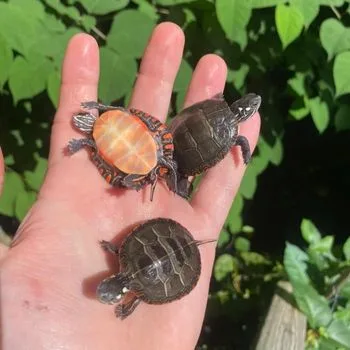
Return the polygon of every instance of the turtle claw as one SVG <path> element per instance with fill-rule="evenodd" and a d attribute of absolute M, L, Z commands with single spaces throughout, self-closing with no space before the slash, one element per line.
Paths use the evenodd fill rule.
<path fill-rule="evenodd" d="M 115 313 L 116 317 L 121 319 L 122 320 L 129 316 L 135 309 L 139 304 L 141 300 L 141 299 L 136 296 L 134 296 L 129 302 L 124 304 L 120 304 L 115 307 Z"/>

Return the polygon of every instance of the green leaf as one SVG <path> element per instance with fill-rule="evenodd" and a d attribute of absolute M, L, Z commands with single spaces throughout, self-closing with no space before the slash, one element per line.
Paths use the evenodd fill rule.
<path fill-rule="evenodd" d="M 189 3 L 197 1 L 198 0 L 155 0 L 156 3 L 163 6 L 173 6 L 182 4 Z"/>
<path fill-rule="evenodd" d="M 181 111 L 183 108 L 187 91 L 188 90 L 180 90 L 176 95 L 176 108 L 177 112 Z"/>
<path fill-rule="evenodd" d="M 48 14 L 46 12 L 45 17 L 42 21 L 41 21 L 46 30 L 51 33 L 64 33 L 66 30 L 66 28 L 61 19 L 56 18 L 54 15 Z"/>
<path fill-rule="evenodd" d="M 15 203 L 15 214 L 16 216 L 20 221 L 23 220 L 28 211 L 34 203 L 36 199 L 37 195 L 36 192 L 32 191 L 23 191 L 19 193 L 18 192 Z"/>
<path fill-rule="evenodd" d="M 339 295 L 350 300 L 350 280 L 346 281 L 339 291 Z M 347 313 L 348 312 L 345 316 L 350 320 L 350 309 L 347 309 Z M 347 258 L 348 261 L 350 261 L 350 258 Z M 346 252 L 349 253 L 350 253 L 350 252 Z"/>
<path fill-rule="evenodd" d="M 184 59 L 183 59 L 181 63 L 180 67 L 175 80 L 173 90 L 177 92 L 182 91 L 187 91 L 192 75 L 192 68 L 190 64 Z"/>
<path fill-rule="evenodd" d="M 58 105 L 60 90 L 61 79 L 60 74 L 56 71 L 52 71 L 48 78 L 47 85 L 47 92 L 50 99 L 53 104 L 57 109 Z"/>
<path fill-rule="evenodd" d="M 13 53 L 10 47 L 7 43 L 2 35 L 0 35 L 0 91 L 2 90 L 4 85 L 8 79 L 9 77 L 9 71 L 10 71 L 13 60 Z"/>
<path fill-rule="evenodd" d="M 100 66 L 101 64 L 99 87 L 99 95 L 104 103 L 110 103 L 114 100 L 122 97 L 132 88 L 137 71 L 137 66 L 136 62 L 133 58 L 122 56 L 103 46 L 100 50 Z"/>
<path fill-rule="evenodd" d="M 35 157 L 37 162 L 34 170 L 32 171 L 24 171 L 24 178 L 25 182 L 31 189 L 38 192 L 43 182 L 47 167 L 47 159 L 40 157 L 36 152 Z"/>
<path fill-rule="evenodd" d="M 335 55 L 346 50 L 350 49 L 350 28 L 344 27 L 342 23 L 338 20 L 334 18 L 329 18 L 322 22 L 320 29 L 320 37 L 321 43 L 324 48 L 327 52 L 328 56 L 328 61 Z"/>
<path fill-rule="evenodd" d="M 350 72 L 349 68 L 350 60 L 350 53 L 349 51 L 347 52 L 343 52 L 336 56 L 333 68 L 333 75 L 335 83 L 336 89 L 336 93 L 337 97 L 350 92 Z"/>
<path fill-rule="evenodd" d="M 241 212 L 243 208 L 243 204 L 244 204 L 242 196 L 238 193 L 235 198 L 231 207 L 228 215 L 226 219 L 225 226 L 227 225 L 231 233 L 235 233 L 241 230 L 242 224 Z"/>
<path fill-rule="evenodd" d="M 129 56 L 137 58 L 142 56 L 145 47 L 154 27 L 155 23 L 148 15 L 134 10 L 125 10 L 115 16 L 111 28 L 107 37 L 107 46 L 124 56 Z"/>
<path fill-rule="evenodd" d="M 96 23 L 96 19 L 94 17 L 87 15 L 83 15 L 80 20 L 81 25 L 83 26 L 86 31 L 90 31 L 94 26 L 95 28 Z"/>
<path fill-rule="evenodd" d="M 219 236 L 218 242 L 217 244 L 219 248 L 220 248 L 226 245 L 230 240 L 231 236 L 227 230 L 226 229 L 222 229 Z"/>
<path fill-rule="evenodd" d="M 316 328 L 322 326 L 327 326 L 332 319 L 332 314 L 330 308 L 329 308 L 327 299 L 319 294 L 311 285 L 301 282 L 294 280 L 291 281 L 293 288 L 293 294 L 300 309 L 306 316 L 311 327 Z"/>
<path fill-rule="evenodd" d="M 330 120 L 328 106 L 326 102 L 322 101 L 321 100 L 319 96 L 317 96 L 317 97 L 309 99 L 309 106 L 312 118 L 316 127 L 321 134 L 326 129 L 328 125 Z"/>
<path fill-rule="evenodd" d="M 346 259 L 346 260 L 350 261 L 350 236 L 346 241 L 343 246 L 343 252 Z"/>
<path fill-rule="evenodd" d="M 78 1 L 86 10 L 89 14 L 103 15 L 107 14 L 111 12 L 117 11 L 124 8 L 129 4 L 129 0 L 107 0 L 109 1 L 103 0 L 78 0 Z"/>
<path fill-rule="evenodd" d="M 157 13 L 157 9 L 151 4 L 146 0 L 133 0 L 134 3 L 138 4 L 138 11 L 139 11 L 149 16 L 152 20 L 157 21 L 159 17 L 159 16 Z"/>
<path fill-rule="evenodd" d="M 314 243 L 320 241 L 321 237 L 321 235 L 319 231 L 312 221 L 307 219 L 303 219 L 300 227 L 302 235 L 305 241 L 309 243 L 309 244 Z"/>
<path fill-rule="evenodd" d="M 334 119 L 335 127 L 336 131 L 350 130 L 350 106 L 343 104 L 342 106 L 341 104 L 335 115 L 335 121 Z"/>
<path fill-rule="evenodd" d="M 321 6 L 322 5 L 334 6 L 338 7 L 343 5 L 344 1 L 345 0 L 318 0 Z"/>
<path fill-rule="evenodd" d="M 73 6 L 67 6 L 63 4 L 62 3 L 61 1 L 53 0 L 45 0 L 46 3 L 61 15 L 65 15 L 69 17 L 75 21 L 76 22 L 80 22 L 80 18 L 81 18 L 80 14 L 77 8 Z"/>
<path fill-rule="evenodd" d="M 242 195 L 244 197 L 247 199 L 252 199 L 256 190 L 257 186 L 257 175 L 254 168 L 250 166 L 248 166 L 246 170 L 240 186 L 239 191 Z"/>
<path fill-rule="evenodd" d="M 30 16 L 35 18 L 36 19 L 42 19 L 46 16 L 45 12 L 45 8 L 43 4 L 39 1 L 35 0 L 10 0 L 10 6 L 16 6 L 21 9 L 24 13 L 30 13 Z"/>
<path fill-rule="evenodd" d="M 24 184 L 21 178 L 17 173 L 13 171 L 8 171 L 10 172 L 6 172 L 4 178 L 3 191 L 0 198 L 0 213 L 10 216 L 14 216 L 15 212 L 15 203 L 17 195 L 24 190 Z"/>
<path fill-rule="evenodd" d="M 241 44 L 245 42 L 242 37 L 245 28 L 248 23 L 251 16 L 252 7 L 251 0 L 247 0 L 243 1 L 239 0 L 216 0 L 216 11 L 218 20 L 223 29 L 230 40 L 235 41 Z"/>
<path fill-rule="evenodd" d="M 247 239 L 243 237 L 237 237 L 234 244 L 235 245 L 235 249 L 240 252 L 248 252 L 250 249 L 250 241 Z"/>
<path fill-rule="evenodd" d="M 238 268 L 237 260 L 232 256 L 228 254 L 221 254 L 216 261 L 214 268 L 214 276 L 217 281 L 222 281 L 228 274 L 233 272 L 234 271 Z"/>
<path fill-rule="evenodd" d="M 230 71 L 231 78 L 230 81 L 232 81 L 236 89 L 239 90 L 244 86 L 246 78 L 249 72 L 249 67 L 247 64 L 243 63 L 238 70 L 236 70 Z"/>
<path fill-rule="evenodd" d="M 53 65 L 52 62 L 45 58 L 41 57 L 30 57 L 28 61 L 20 56 L 17 56 L 12 65 L 9 78 L 9 85 L 15 104 L 20 100 L 33 97 L 45 89 L 48 76 L 53 69 Z"/>
<path fill-rule="evenodd" d="M 280 138 L 278 137 L 276 137 L 275 143 L 273 147 L 271 148 L 270 159 L 271 163 L 277 166 L 280 164 L 283 159 L 283 144 Z"/>
<path fill-rule="evenodd" d="M 285 0 L 252 0 L 252 8 L 260 8 L 275 7 L 276 5 L 285 3 Z"/>
<path fill-rule="evenodd" d="M 305 27 L 308 28 L 309 26 L 317 16 L 319 12 L 319 0 L 306 0 L 308 1 L 302 0 L 291 0 L 290 3 L 294 6 L 299 9 L 300 13 L 302 13 L 302 14 L 304 18 Z"/>
<path fill-rule="evenodd" d="M 262 255 L 258 253 L 254 252 L 241 252 L 241 257 L 246 265 L 251 265 L 255 266 L 260 265 L 271 265 L 271 262 Z"/>
<path fill-rule="evenodd" d="M 33 12 L 29 15 L 25 8 L 10 3 L 0 2 L 0 33 L 6 33 L 5 37 L 9 46 L 14 50 L 25 55 L 28 51 L 32 44 L 45 35 L 42 23 L 38 20 L 38 16 L 35 14 L 35 10 L 38 7 L 34 7 Z M 20 30 L 18 29 L 20 24 Z"/>
<path fill-rule="evenodd" d="M 277 31 L 282 43 L 284 50 L 288 45 L 299 37 L 303 29 L 304 22 L 303 16 L 298 8 L 292 5 L 286 6 L 288 5 L 280 4 L 276 7 L 275 15 L 275 19 L 276 23 Z"/>
<path fill-rule="evenodd" d="M 258 156 L 254 156 L 251 161 L 250 164 L 251 167 L 253 167 L 256 174 L 257 175 L 261 174 L 267 167 L 269 163 L 269 158 L 268 154 L 264 153 L 266 154 L 259 154 Z"/>
<path fill-rule="evenodd" d="M 305 83 L 306 74 L 301 72 L 296 72 L 295 76 L 291 78 L 288 80 L 288 84 L 295 93 L 300 96 L 304 96 L 306 94 Z"/>
<path fill-rule="evenodd" d="M 323 296 L 319 295 L 315 289 L 311 286 L 311 282 L 307 274 L 307 268 L 308 256 L 299 248 L 291 244 L 287 243 L 284 255 L 284 263 L 286 272 L 293 287 L 293 293 L 300 309 L 307 316 L 309 324 L 314 328 L 320 326 L 324 326 L 328 324 L 332 317 L 331 310 L 329 309 L 327 300 Z"/>
<path fill-rule="evenodd" d="M 333 246 L 334 241 L 334 237 L 332 236 L 326 236 L 315 242 L 310 246 L 310 250 L 312 250 L 319 254 L 324 254 L 329 256 L 333 254 L 332 253 L 331 251 Z"/>
<path fill-rule="evenodd" d="M 290 110 L 289 111 L 290 115 L 294 117 L 294 119 L 298 120 L 302 120 L 304 118 L 309 115 L 310 111 L 309 105 L 308 103 L 308 99 L 304 97 L 303 99 L 299 98 L 293 102 L 293 103 Z"/>
<path fill-rule="evenodd" d="M 345 347 L 349 349 L 350 347 L 350 330 L 348 326 L 341 320 L 333 320 L 332 322 L 327 329 L 328 336 L 332 339 L 336 341 L 339 345 Z"/>
<path fill-rule="evenodd" d="M 70 39 L 76 34 L 82 31 L 75 27 L 71 27 L 63 32 L 65 33 L 51 33 L 48 31 L 46 31 L 45 35 L 40 38 L 31 46 L 28 54 L 27 55 L 28 57 L 37 56 L 46 56 L 50 58 L 54 63 L 57 69 L 61 69 L 62 62 L 66 47 Z"/>
<path fill-rule="evenodd" d="M 311 282 L 306 272 L 307 270 L 307 263 L 309 259 L 307 254 L 298 247 L 287 242 L 286 247 L 284 254 L 284 263 L 287 274 L 292 284 L 295 281 L 300 283 L 307 284 Z"/>

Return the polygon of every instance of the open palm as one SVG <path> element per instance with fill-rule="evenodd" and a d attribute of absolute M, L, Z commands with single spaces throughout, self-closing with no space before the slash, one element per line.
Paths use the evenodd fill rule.
<path fill-rule="evenodd" d="M 98 46 L 93 38 L 85 34 L 78 34 L 70 41 L 64 60 L 60 101 L 52 129 L 51 145 L 48 171 L 37 201 L 24 220 L 10 249 L 1 248 L 1 312 L 3 349 L 193 349 L 197 341 L 203 320 L 216 244 L 201 245 L 202 271 L 199 283 L 189 295 L 175 302 L 158 306 L 141 303 L 132 315 L 122 321 L 114 316 L 114 307 L 99 303 L 95 296 L 96 286 L 106 276 L 117 270 L 116 261 L 99 247 L 98 240 L 118 241 L 136 224 L 155 217 L 173 218 L 187 228 L 196 239 L 217 238 L 240 182 L 245 169 L 238 149 L 234 149 L 224 160 L 206 174 L 190 203 L 169 191 L 162 180 L 158 182 L 153 202 L 149 201 L 150 185 L 140 191 L 113 189 L 108 185 L 91 162 L 87 151 L 81 151 L 71 156 L 65 154 L 64 149 L 70 139 L 82 137 L 71 125 L 71 115 L 80 110 L 81 101 L 97 100 L 97 87 L 99 72 Z M 145 52 L 130 104 L 164 121 L 168 110 L 173 84 L 181 60 L 184 43 L 183 31 L 174 24 L 164 23 L 156 27 Z M 194 72 L 186 98 L 185 106 L 210 97 L 223 90 L 226 78 L 226 65 L 222 59 L 214 55 L 206 55 L 199 62 Z M 241 126 L 241 133 L 248 138 L 251 147 L 255 146 L 259 128 L 259 118 L 257 114 Z"/>

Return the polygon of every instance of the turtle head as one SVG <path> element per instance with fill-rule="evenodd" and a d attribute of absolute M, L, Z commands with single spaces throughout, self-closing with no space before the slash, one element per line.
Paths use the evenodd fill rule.
<path fill-rule="evenodd" d="M 129 290 L 128 285 L 129 285 L 128 280 L 123 274 L 119 274 L 108 277 L 101 282 L 97 288 L 97 292 L 96 293 L 98 298 L 101 303 L 108 304 L 113 304 L 118 303 Z"/>
<path fill-rule="evenodd" d="M 254 93 L 249 93 L 244 96 L 231 104 L 230 108 L 234 115 L 234 122 L 237 123 L 243 122 L 255 114 L 258 110 L 260 106 L 261 102 L 261 96 L 258 95 Z"/>

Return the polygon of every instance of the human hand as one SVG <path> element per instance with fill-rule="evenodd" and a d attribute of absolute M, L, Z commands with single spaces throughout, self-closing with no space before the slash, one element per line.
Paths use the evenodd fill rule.
<path fill-rule="evenodd" d="M 2 339 L 3 349 L 170 349 L 194 349 L 200 333 L 207 301 L 208 291 L 215 251 L 215 244 L 201 245 L 202 271 L 200 281 L 191 293 L 178 301 L 158 306 L 141 303 L 131 316 L 122 321 L 114 316 L 114 306 L 102 305 L 94 295 L 98 283 L 115 269 L 106 260 L 106 254 L 98 245 L 99 240 L 113 241 L 130 230 L 135 224 L 157 217 L 173 218 L 187 228 L 196 239 L 217 238 L 245 170 L 239 149 L 235 148 L 217 165 L 206 173 L 190 203 L 170 192 L 163 181 L 158 182 L 153 202 L 149 201 L 150 185 L 140 191 L 113 189 L 105 182 L 89 159 L 88 152 L 84 151 L 68 156 L 62 152 L 70 139 L 81 136 L 71 125 L 72 115 L 80 110 L 80 102 L 96 100 L 99 69 L 98 47 L 94 39 L 86 34 L 78 34 L 70 41 L 64 59 L 60 100 L 52 129 L 51 143 L 47 174 L 37 200 L 20 226 L 11 248 L 3 254 L 1 261 L 1 287 Z M 184 43 L 183 31 L 172 23 L 162 23 L 155 28 L 144 55 L 131 100 L 131 106 L 147 112 L 164 121 L 168 110 L 174 80 L 181 61 Z M 199 61 L 192 78 L 186 98 L 185 106 L 210 97 L 223 90 L 226 78 L 226 66 L 223 60 L 215 55 L 206 55 Z M 253 150 L 255 146 L 260 126 L 258 113 L 240 127 L 241 133 L 247 137 Z"/>

